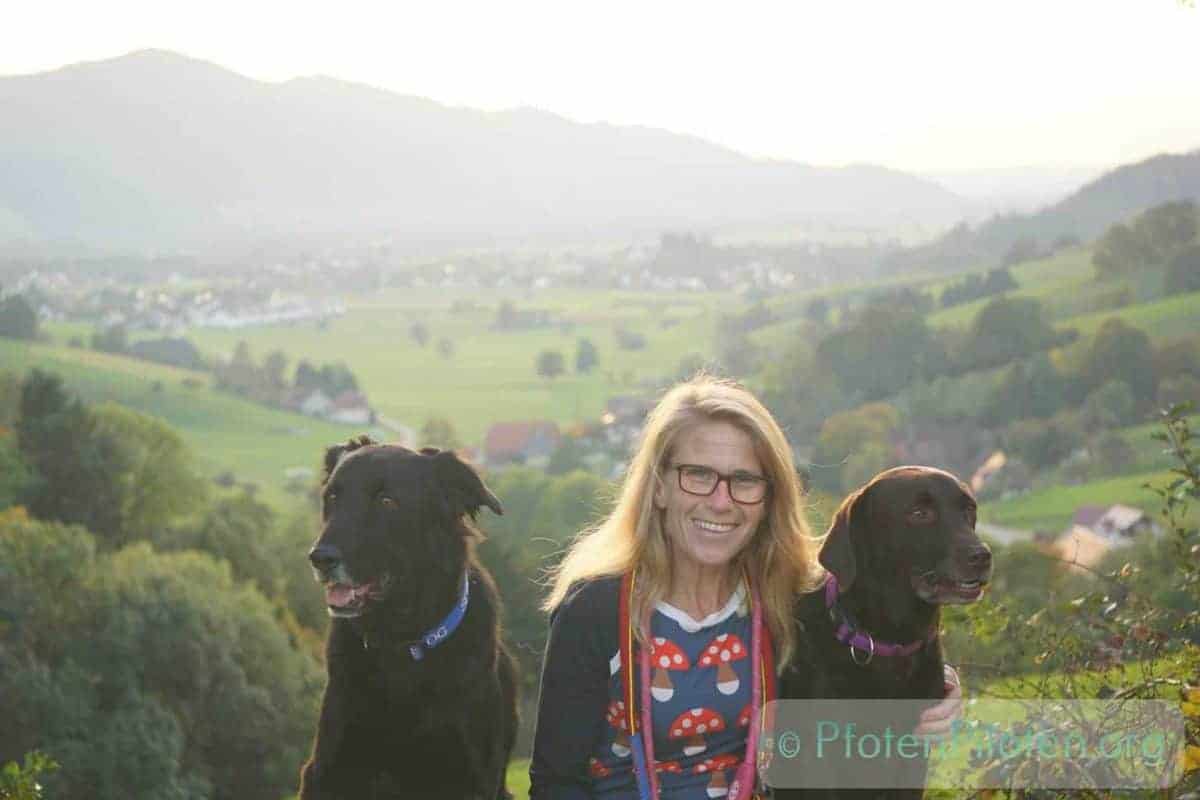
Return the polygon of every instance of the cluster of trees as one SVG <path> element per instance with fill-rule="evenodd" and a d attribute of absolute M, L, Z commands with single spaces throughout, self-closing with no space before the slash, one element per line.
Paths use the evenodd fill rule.
<path fill-rule="evenodd" d="M 37 340 L 39 333 L 39 322 L 37 312 L 21 294 L 13 294 L 0 299 L 0 337 L 29 340 Z"/>
<path fill-rule="evenodd" d="M 163 337 L 136 341 L 130 344 L 127 326 L 119 323 L 96 329 L 90 336 L 90 346 L 94 350 L 127 356 L 147 361 L 196 370 L 206 369 L 207 365 L 194 343 L 184 337 Z M 82 346 L 82 342 L 73 338 L 71 345 Z"/>
<path fill-rule="evenodd" d="M 1139 273 L 1149 268 L 1171 265 L 1171 272 L 1175 271 L 1174 260 L 1188 250 L 1195 250 L 1200 244 L 1195 242 L 1200 224 L 1195 203 L 1184 201 L 1167 203 L 1145 211 L 1128 224 L 1121 222 L 1112 225 L 1096 243 L 1093 255 L 1093 263 L 1100 278 Z M 1195 263 L 1197 256 L 1193 253 L 1185 262 Z M 1186 265 L 1181 274 L 1187 275 Z"/>
<path fill-rule="evenodd" d="M 535 362 L 536 373 L 541 377 L 551 380 L 566 372 L 567 364 L 564 354 L 558 350 L 548 349 L 539 352 Z M 575 372 L 582 375 L 590 372 L 599 364 L 599 356 L 598 351 L 591 339 L 579 338 L 577 343 L 574 361 Z"/>
<path fill-rule="evenodd" d="M 1173 481 L 1153 487 L 1162 505 L 1156 516 L 1165 527 L 1165 535 L 1145 538 L 1125 548 L 1115 548 L 1096 566 L 1084 566 L 1036 541 L 993 548 L 994 575 L 987 600 L 970 606 L 946 607 L 943 612 L 947 659 L 959 665 L 969 684 L 985 684 L 991 697 L 1037 697 L 1070 700 L 1164 700 L 1182 704 L 1186 755 L 1182 781 L 1166 793 L 1183 798 L 1195 793 L 1200 783 L 1195 756 L 1200 738 L 1200 716 L 1196 708 L 1200 653 L 1200 531 L 1195 522 L 1195 503 L 1200 500 L 1200 464 L 1185 416 L 1189 409 L 1179 406 L 1162 412 L 1163 429 L 1155 435 L 1173 457 Z M 1080 731 L 1088 741 L 1098 741 L 1102 733 L 1111 733 L 1110 719 L 1073 719 L 1072 725 L 1094 727 Z M 1028 765 L 1005 755 L 1005 761 L 988 764 L 995 778 Z M 1112 772 L 1101 786 L 1122 785 Z M 1113 761 L 1108 769 L 1123 769 Z"/>
<path fill-rule="evenodd" d="M 358 381 L 345 363 L 339 362 L 317 366 L 306 360 L 300 360 L 291 381 L 287 375 L 288 357 L 278 349 L 269 353 L 259 365 L 255 361 L 245 340 L 238 342 L 233 355 L 228 362 L 214 366 L 215 385 L 218 389 L 240 395 L 265 405 L 280 406 L 296 391 L 306 393 L 316 389 L 333 398 L 345 391 L 357 391 Z"/>
<path fill-rule="evenodd" d="M 67 392 L 57 377 L 35 371 L 19 382 L 14 403 L 11 375 L 0 381 L 0 413 L 14 432 L 0 440 L 5 479 L 0 490 L 0 616 L 10 622 L 0 633 L 0 697 L 5 697 L 5 724 L 0 727 L 0 764 L 35 749 L 49 754 L 62 768 L 40 778 L 50 796 L 66 798 L 199 797 L 276 799 L 294 791 L 299 767 L 310 743 L 323 676 L 316 653 L 325 618 L 323 600 L 302 559 L 314 532 L 311 508 L 284 524 L 273 511 L 246 494 L 212 494 L 177 434 L 159 421 L 116 406 L 86 406 Z"/>
<path fill-rule="evenodd" d="M 981 298 L 999 294 L 1017 288 L 1017 284 L 1006 266 L 989 270 L 983 278 L 974 272 L 963 279 L 946 287 L 940 297 L 941 307 L 946 308 L 965 303 Z"/>
<path fill-rule="evenodd" d="M 1074 332 L 1055 331 L 1034 299 L 1003 296 L 988 302 L 965 331 L 934 331 L 917 312 L 890 305 L 865 307 L 850 323 L 827 334 L 811 349 L 800 343 L 764 370 L 767 403 L 799 437 L 815 441 L 816 484 L 834 492 L 857 486 L 858 478 L 893 464 L 896 440 L 918 428 L 947 428 L 954 425 L 995 432 L 991 446 L 1010 446 L 1033 470 L 1053 467 L 1084 446 L 1100 455 L 1097 469 L 1116 472 L 1126 454 L 1111 437 L 1098 439 L 1098 435 L 1141 419 L 1158 403 L 1200 398 L 1200 338 L 1184 339 L 1154 347 L 1146 333 L 1116 318 L 1108 319 L 1093 337 L 1065 350 L 1060 347 L 1074 339 Z M 861 431 L 848 439 L 844 429 L 855 427 Z M 895 406 L 899 419 L 880 411 Z"/>
<path fill-rule="evenodd" d="M 419 347 L 424 348 L 430 343 L 431 335 L 428 327 L 423 321 L 415 321 L 409 327 L 408 332 L 410 337 Z M 451 358 L 455 352 L 455 346 L 452 340 L 444 336 L 438 338 L 435 344 L 437 352 L 444 358 Z M 452 307 L 452 312 L 456 311 Z"/>
<path fill-rule="evenodd" d="M 39 777 L 49 796 L 67 798 L 192 797 L 276 799 L 294 792 L 298 770 L 310 744 L 321 686 L 320 643 L 327 620 L 323 597 L 302 558 L 315 533 L 315 501 L 286 519 L 247 492 L 221 492 L 197 475 L 189 452 L 170 427 L 122 407 L 84 405 L 54 376 L 34 371 L 22 380 L 0 374 L 0 424 L 13 431 L 0 437 L 0 688 L 6 723 L 0 727 L 0 764 L 36 750 L 47 754 L 62 767 Z M 604 513 L 611 487 L 604 479 L 578 469 L 580 453 L 563 450 L 553 474 L 520 467 L 486 477 L 505 505 L 504 517 L 487 517 L 480 554 L 495 576 L 505 601 L 507 634 L 522 662 L 527 699 L 533 697 L 547 627 L 540 606 L 543 571 L 578 531 Z M 422 431 L 423 444 L 452 447 L 458 444 L 452 424 L 433 418 Z"/>

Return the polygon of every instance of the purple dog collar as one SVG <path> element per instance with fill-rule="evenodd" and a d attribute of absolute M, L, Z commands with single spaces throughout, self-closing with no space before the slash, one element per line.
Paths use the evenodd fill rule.
<path fill-rule="evenodd" d="M 877 655 L 888 657 L 900 657 L 912 655 L 928 643 L 933 641 L 937 634 L 936 626 L 931 628 L 926 637 L 903 645 L 877 641 L 869 634 L 861 632 L 850 625 L 845 614 L 840 612 L 837 603 L 839 588 L 835 574 L 829 573 L 825 588 L 825 603 L 832 619 L 838 626 L 834 635 L 839 642 L 849 646 L 852 660 L 861 666 L 865 666 Z M 860 662 L 855 654 L 857 650 L 868 654 L 865 660 Z"/>

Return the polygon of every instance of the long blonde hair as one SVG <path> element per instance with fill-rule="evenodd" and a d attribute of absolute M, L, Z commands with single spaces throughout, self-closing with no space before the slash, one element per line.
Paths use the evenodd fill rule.
<path fill-rule="evenodd" d="M 653 502 L 656 483 L 662 480 L 678 436 L 700 422 L 727 421 L 751 436 L 759 462 L 770 480 L 769 509 L 758 529 L 730 566 L 738 572 L 747 571 L 761 594 L 765 621 L 769 627 L 780 666 L 786 664 L 795 645 L 792 617 L 796 593 L 814 589 L 823 573 L 816 561 L 816 545 L 804 517 L 800 487 L 787 439 L 770 413 L 747 389 L 736 383 L 701 374 L 670 389 L 647 418 L 636 454 L 629 466 L 612 512 L 596 526 L 581 532 L 551 576 L 552 587 L 543 607 L 549 612 L 557 607 L 575 582 L 601 577 L 620 575 L 637 567 L 637 588 L 630 611 L 632 619 L 641 621 L 670 588 L 672 563 L 658 512 Z M 643 633 L 637 625 L 639 640 Z"/>

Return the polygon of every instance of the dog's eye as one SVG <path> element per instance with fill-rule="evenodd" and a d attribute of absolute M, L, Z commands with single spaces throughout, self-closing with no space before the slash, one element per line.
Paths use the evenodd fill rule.
<path fill-rule="evenodd" d="M 928 524 L 932 522 L 936 519 L 936 512 L 932 508 L 921 506 L 909 511 L 908 516 L 909 520 L 916 524 Z"/>

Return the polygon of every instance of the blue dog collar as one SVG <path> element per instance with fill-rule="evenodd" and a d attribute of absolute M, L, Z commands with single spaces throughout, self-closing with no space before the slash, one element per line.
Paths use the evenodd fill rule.
<path fill-rule="evenodd" d="M 457 628 L 465 616 L 469 602 L 469 572 L 465 572 L 461 595 L 451 612 L 436 626 L 423 635 L 421 639 L 408 645 L 410 654 L 414 661 L 419 661 L 423 659 L 427 650 L 434 648 L 446 640 Z"/>

